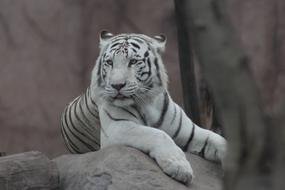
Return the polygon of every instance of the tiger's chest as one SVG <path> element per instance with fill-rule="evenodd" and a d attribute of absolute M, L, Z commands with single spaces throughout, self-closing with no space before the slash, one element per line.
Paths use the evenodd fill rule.
<path fill-rule="evenodd" d="M 159 119 L 159 118 L 161 111 L 154 106 L 156 105 L 147 105 L 140 109 L 140 113 L 143 115 L 147 125 L 149 126 L 153 126 Z"/>
<path fill-rule="evenodd" d="M 101 106 L 100 112 L 103 112 L 106 117 L 107 115 L 107 119 L 114 121 L 128 120 L 136 123 L 139 124 L 152 127 L 159 128 L 163 125 L 167 125 L 167 117 L 169 117 L 168 112 L 168 107 L 169 101 L 166 106 L 165 103 L 165 95 L 162 95 L 157 97 L 151 101 L 147 102 L 144 104 L 137 104 L 125 107 L 120 107 L 113 105 L 109 103 L 106 103 Z"/>
<path fill-rule="evenodd" d="M 151 126 L 157 128 L 165 122 L 163 121 L 166 121 L 167 113 L 169 105 L 169 102 L 167 102 L 167 104 L 165 104 L 165 94 L 164 96 L 163 94 L 159 96 L 152 101 L 140 107 L 140 111 L 144 116 L 148 126 Z M 168 101 L 169 101 L 169 99 L 167 99 Z"/>

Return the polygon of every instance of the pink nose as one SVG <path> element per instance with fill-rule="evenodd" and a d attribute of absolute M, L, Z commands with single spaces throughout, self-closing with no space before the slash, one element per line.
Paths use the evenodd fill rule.
<path fill-rule="evenodd" d="M 119 83 L 117 84 L 111 84 L 112 87 L 118 91 L 122 89 L 126 84 L 127 83 Z"/>

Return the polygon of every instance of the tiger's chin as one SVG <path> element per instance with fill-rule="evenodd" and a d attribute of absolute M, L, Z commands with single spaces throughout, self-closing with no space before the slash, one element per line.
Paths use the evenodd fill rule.
<path fill-rule="evenodd" d="M 131 98 L 125 97 L 123 98 L 114 98 L 112 99 L 112 103 L 116 106 L 121 107 L 125 107 L 133 105 L 135 103 L 133 99 Z"/>

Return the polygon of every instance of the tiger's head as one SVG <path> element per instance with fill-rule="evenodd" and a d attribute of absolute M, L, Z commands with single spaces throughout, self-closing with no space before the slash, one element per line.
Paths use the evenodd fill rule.
<path fill-rule="evenodd" d="M 151 37 L 141 34 L 124 34 L 114 35 L 104 30 L 100 35 L 100 53 L 99 55 L 92 73 L 91 88 L 96 98 L 101 98 L 112 103 L 117 106 L 126 106 L 134 104 L 142 104 L 150 100 L 154 97 L 167 89 L 167 76 L 165 68 L 163 64 L 161 56 L 165 48 L 166 41 L 166 37 L 162 35 Z"/>

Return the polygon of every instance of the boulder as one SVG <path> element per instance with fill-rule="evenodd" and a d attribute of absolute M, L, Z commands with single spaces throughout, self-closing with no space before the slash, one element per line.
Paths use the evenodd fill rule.
<path fill-rule="evenodd" d="M 0 190 L 58 190 L 59 181 L 59 177 L 57 167 L 55 163 L 50 160 L 43 154 L 39 152 L 35 151 L 30 151 L 32 152 L 27 152 L 23 153 L 0 157 Z"/>
<path fill-rule="evenodd" d="M 219 165 L 212 163 L 192 154 L 187 154 L 188 161 L 190 159 L 194 171 L 195 177 L 192 184 L 186 185 L 179 183 L 163 173 L 154 160 L 140 151 L 133 148 L 121 146 L 113 146 L 94 152 L 78 155 L 64 155 L 54 159 L 54 160 L 58 167 L 60 178 L 60 186 L 62 190 L 112 190 L 136 190 L 138 189 L 151 190 L 155 189 L 160 190 L 185 190 L 189 189 L 198 190 L 218 190 L 222 189 L 222 185 L 221 181 L 222 175 L 222 171 Z"/>

